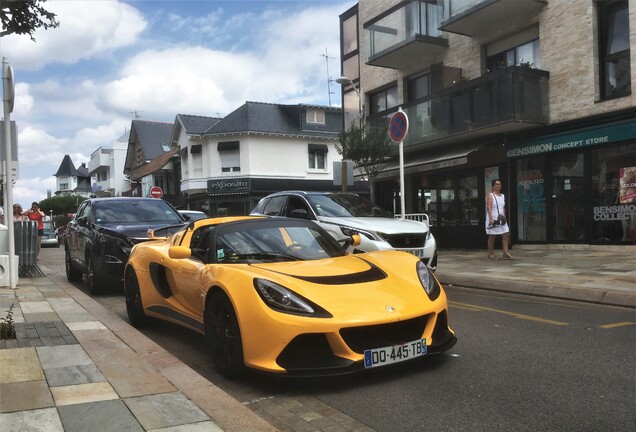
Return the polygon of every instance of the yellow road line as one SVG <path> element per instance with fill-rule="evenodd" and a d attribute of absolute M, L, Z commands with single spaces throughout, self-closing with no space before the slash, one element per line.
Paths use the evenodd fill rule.
<path fill-rule="evenodd" d="M 546 319 L 518 313 L 506 311 L 480 306 L 462 303 L 449 301 L 448 304 L 458 307 L 463 307 L 463 308 L 489 311 L 503 314 L 512 316 L 519 319 L 534 321 L 549 324 L 561 326 L 566 326 L 570 324 L 568 323 Z"/>
<path fill-rule="evenodd" d="M 620 323 L 616 323 L 601 325 L 597 327 L 601 328 L 608 329 L 617 327 L 633 325 L 636 325 L 636 322 L 618 322 Z"/>

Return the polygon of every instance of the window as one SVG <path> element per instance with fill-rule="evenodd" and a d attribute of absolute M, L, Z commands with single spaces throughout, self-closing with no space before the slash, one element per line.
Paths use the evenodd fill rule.
<path fill-rule="evenodd" d="M 67 190 L 69 189 L 68 184 L 69 183 L 60 183 L 60 190 Z"/>
<path fill-rule="evenodd" d="M 408 79 L 408 100 L 413 101 L 429 95 L 430 91 L 430 74 L 426 74 L 418 76 Z"/>
<path fill-rule="evenodd" d="M 306 119 L 307 123 L 324 124 L 325 124 L 325 113 L 323 110 L 313 109 L 307 109 L 306 112 Z"/>
<path fill-rule="evenodd" d="M 598 2 L 599 32 L 599 50 L 601 90 L 601 99 L 608 99 L 631 94 L 630 50 L 628 4 L 628 0 L 610 1 Z"/>
<path fill-rule="evenodd" d="M 221 173 L 233 173 L 240 172 L 240 148 L 239 141 L 233 141 L 229 142 L 219 142 L 217 147 L 219 154 L 221 169 Z"/>
<path fill-rule="evenodd" d="M 527 66 L 533 68 L 540 68 L 540 46 L 539 39 L 531 41 L 488 57 L 487 60 L 487 68 L 490 70 L 495 70 L 513 66 Z"/>
<path fill-rule="evenodd" d="M 326 145 L 309 144 L 308 151 L 309 162 L 308 166 L 310 169 L 326 170 L 326 164 L 327 154 L 328 150 Z"/>
<path fill-rule="evenodd" d="M 378 92 L 374 93 L 370 96 L 371 104 L 371 114 L 373 114 L 381 112 L 397 106 L 398 102 L 398 95 L 397 86 L 394 85 Z"/>
<path fill-rule="evenodd" d="M 539 69 L 541 68 L 540 46 L 539 35 L 539 26 L 534 26 L 523 31 L 492 42 L 486 45 L 485 49 L 486 53 L 486 68 L 491 71 L 513 66 L 526 66 Z"/>
<path fill-rule="evenodd" d="M 202 144 L 195 144 L 190 147 L 190 152 L 192 160 L 192 170 L 191 177 L 201 177 L 203 174 L 202 163 L 203 159 L 202 154 Z"/>

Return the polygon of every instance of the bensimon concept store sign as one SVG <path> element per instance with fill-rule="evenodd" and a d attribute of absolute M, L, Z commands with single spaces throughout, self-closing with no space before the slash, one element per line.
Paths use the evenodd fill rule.
<path fill-rule="evenodd" d="M 552 152 L 586 147 L 627 140 L 636 138 L 636 121 L 631 122 L 611 125 L 595 129 L 586 130 L 571 134 L 559 134 L 541 137 L 533 140 L 511 145 L 507 152 L 508 158 L 513 158 Z"/>

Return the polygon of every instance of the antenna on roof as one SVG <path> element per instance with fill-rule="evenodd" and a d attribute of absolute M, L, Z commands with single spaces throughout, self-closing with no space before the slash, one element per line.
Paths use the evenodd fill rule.
<path fill-rule="evenodd" d="M 134 118 L 137 119 L 141 118 L 141 113 L 144 111 L 130 111 L 129 113 L 134 115 Z"/>
<path fill-rule="evenodd" d="M 332 94 L 330 86 L 332 81 L 331 77 L 329 73 L 329 59 L 335 59 L 335 57 L 329 57 L 328 55 L 327 48 L 325 48 L 325 54 L 320 54 L 320 56 L 322 56 L 326 59 L 327 74 L 328 94 L 329 106 L 331 106 L 331 94 Z"/>

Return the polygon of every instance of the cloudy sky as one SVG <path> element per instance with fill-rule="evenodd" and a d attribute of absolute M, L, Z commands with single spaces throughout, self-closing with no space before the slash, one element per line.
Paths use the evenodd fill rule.
<path fill-rule="evenodd" d="M 57 16 L 60 25 L 58 29 L 38 30 L 34 35 L 35 43 L 27 36 L 8 36 L 0 38 L 0 55 L 8 60 L 14 71 L 16 98 L 11 118 L 18 126 L 19 179 L 14 186 L 13 201 L 27 207 L 32 201 L 40 201 L 56 190 L 55 174 L 65 154 L 69 154 L 76 167 L 89 162 L 91 153 L 101 146 L 108 146 L 129 129 L 135 114 L 144 120 L 173 122 L 176 114 L 224 116 L 248 101 L 294 104 L 301 103 L 340 105 L 340 87 L 331 82 L 331 96 L 328 91 L 327 76 L 339 77 L 339 15 L 353 5 L 354 1 L 332 0 L 240 1 L 184 0 L 50 0 L 42 5 Z M 329 58 L 328 72 L 325 52 Z"/>

